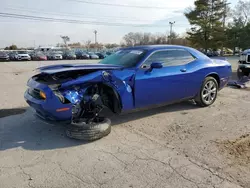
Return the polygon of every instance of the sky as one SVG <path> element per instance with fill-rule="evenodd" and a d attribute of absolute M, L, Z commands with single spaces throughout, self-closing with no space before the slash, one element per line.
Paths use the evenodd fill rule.
<path fill-rule="evenodd" d="M 70 43 L 77 42 L 83 43 L 88 40 L 94 41 L 94 30 L 97 30 L 97 42 L 104 43 L 120 43 L 124 35 L 130 32 L 138 32 L 169 33 L 169 22 L 175 22 L 172 29 L 179 34 L 183 34 L 189 27 L 189 23 L 183 14 L 186 8 L 193 6 L 195 0 L 1 0 L 0 13 L 0 48 L 15 44 L 19 47 L 24 47 L 53 46 L 58 43 L 62 43 L 60 36 L 64 35 L 70 36 Z M 57 19 L 66 20 L 77 20 L 78 23 L 63 23 L 35 20 L 3 17 L 1 13 L 24 15 Z M 234 6 L 238 0 L 227 0 Z M 102 24 L 92 24 L 98 22 Z M 113 6 L 117 4 L 120 6 Z M 120 26 L 113 26 L 115 24 Z"/>

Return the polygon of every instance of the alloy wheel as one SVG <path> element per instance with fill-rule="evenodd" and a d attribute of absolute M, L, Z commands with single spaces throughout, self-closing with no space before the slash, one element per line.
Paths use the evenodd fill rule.
<path fill-rule="evenodd" d="M 217 92 L 217 88 L 215 82 L 210 80 L 210 81 L 207 82 L 204 87 L 202 91 L 202 98 L 205 103 L 209 104 L 213 103 L 214 100 L 216 96 Z"/>

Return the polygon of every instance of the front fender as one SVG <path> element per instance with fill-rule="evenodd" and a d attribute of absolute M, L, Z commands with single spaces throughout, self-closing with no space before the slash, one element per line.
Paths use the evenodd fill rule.
<path fill-rule="evenodd" d="M 118 72 L 109 71 L 104 70 L 106 71 L 97 71 L 70 81 L 63 83 L 60 88 L 63 92 L 64 97 L 68 99 L 71 103 L 75 104 L 81 100 L 83 95 L 88 88 L 94 84 L 103 84 L 107 85 L 112 88 L 113 88 L 114 92 L 115 90 L 119 96 L 120 102 L 122 107 L 122 111 L 133 109 L 134 103 L 133 93 L 133 89 L 130 82 L 126 79 L 120 78 L 122 73 L 122 71 Z"/>

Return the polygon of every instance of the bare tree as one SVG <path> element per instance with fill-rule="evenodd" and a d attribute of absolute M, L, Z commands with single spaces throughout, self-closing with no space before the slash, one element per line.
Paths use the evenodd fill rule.
<path fill-rule="evenodd" d="M 166 34 L 158 33 L 155 35 L 154 44 L 168 44 L 167 37 L 167 35 Z"/>
<path fill-rule="evenodd" d="M 140 45 L 159 44 L 168 44 L 168 35 L 170 34 L 164 33 L 158 33 L 154 34 L 150 33 L 142 33 L 136 32 L 138 33 L 129 32 L 131 33 L 126 34 L 123 38 L 122 46 L 131 46 Z M 177 33 L 173 32 L 172 33 L 171 37 L 172 41 L 172 44 L 187 45 L 188 45 L 188 42 L 185 36 L 180 37 Z"/>
<path fill-rule="evenodd" d="M 108 49 L 113 48 L 117 48 L 119 45 L 115 43 L 109 44 L 110 43 L 103 45 Z"/>
<path fill-rule="evenodd" d="M 233 12 L 234 18 L 237 20 L 241 20 L 243 22 L 244 26 L 249 22 L 250 8 L 250 1 L 246 1 L 240 0 L 237 4 Z"/>
<path fill-rule="evenodd" d="M 87 49 L 88 50 L 90 48 L 91 40 L 88 40 L 84 42 L 85 46 Z"/>
<path fill-rule="evenodd" d="M 69 40 L 71 39 L 67 36 L 60 36 L 62 39 L 65 45 L 66 46 L 67 46 L 67 42 L 71 41 Z"/>
<path fill-rule="evenodd" d="M 129 46 L 134 46 L 136 43 L 135 39 L 134 34 L 135 33 L 131 32 L 127 34 L 123 37 L 123 38 L 125 42 L 126 45 Z"/>
<path fill-rule="evenodd" d="M 152 34 L 150 33 L 143 33 L 143 44 L 151 44 L 152 42 Z"/>

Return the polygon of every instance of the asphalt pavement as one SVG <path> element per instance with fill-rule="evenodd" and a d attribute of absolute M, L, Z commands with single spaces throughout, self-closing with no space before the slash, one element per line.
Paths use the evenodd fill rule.
<path fill-rule="evenodd" d="M 36 188 L 77 188 L 81 187 L 126 188 L 174 188 L 227 188 L 250 187 L 250 151 L 247 145 L 250 140 L 250 118 L 249 114 L 250 108 L 250 97 L 248 89 L 242 90 L 227 87 L 221 91 L 215 104 L 207 108 L 199 108 L 191 102 L 187 102 L 134 113 L 111 117 L 112 123 L 112 130 L 110 135 L 95 142 L 83 142 L 67 138 L 65 134 L 65 127 L 58 124 L 54 125 L 42 122 L 34 116 L 34 112 L 28 106 L 24 100 L 23 94 L 26 89 L 26 83 L 30 76 L 35 74 L 34 69 L 45 65 L 63 63 L 95 63 L 88 61 L 81 60 L 75 61 L 19 62 L 0 62 L 0 105 L 0 188 L 25 188 L 29 187 Z M 237 67 L 237 57 L 228 57 L 234 69 L 233 77 L 235 77 L 235 71 Z"/>

